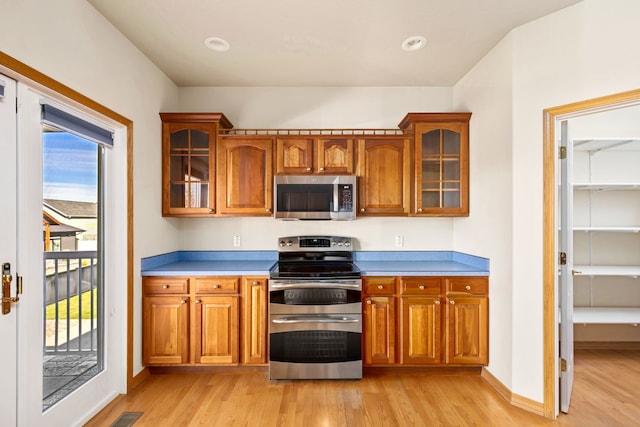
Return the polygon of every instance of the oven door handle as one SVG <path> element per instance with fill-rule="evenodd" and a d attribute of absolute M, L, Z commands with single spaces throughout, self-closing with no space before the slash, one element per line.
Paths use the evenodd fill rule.
<path fill-rule="evenodd" d="M 320 316 L 314 315 L 312 316 L 295 316 L 273 319 L 272 322 L 278 324 L 286 324 L 309 323 L 355 323 L 359 322 L 359 319 L 347 317 L 327 316 Z"/>
<path fill-rule="evenodd" d="M 270 289 L 273 290 L 290 289 L 313 288 L 325 288 L 338 289 L 357 290 L 361 290 L 361 284 L 350 284 L 330 282 L 307 282 L 285 283 L 274 283 L 272 280 L 270 283 Z"/>

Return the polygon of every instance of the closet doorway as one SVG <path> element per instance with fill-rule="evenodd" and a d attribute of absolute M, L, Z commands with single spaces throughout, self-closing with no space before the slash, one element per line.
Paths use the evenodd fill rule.
<path fill-rule="evenodd" d="M 640 90 L 545 110 L 544 236 L 545 360 L 545 416 L 552 418 L 569 410 L 574 364 L 574 345 L 583 348 L 630 348 L 640 340 L 640 281 L 640 167 Z"/>

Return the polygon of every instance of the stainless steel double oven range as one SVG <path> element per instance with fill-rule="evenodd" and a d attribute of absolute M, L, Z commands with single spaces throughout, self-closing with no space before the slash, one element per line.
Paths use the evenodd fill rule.
<path fill-rule="evenodd" d="M 353 262 L 353 242 L 351 238 L 330 236 L 299 236 L 279 238 L 279 243 L 278 262 L 270 273 L 269 290 L 269 379 L 362 379 L 362 307 L 361 299 L 362 283 L 360 271 Z"/>

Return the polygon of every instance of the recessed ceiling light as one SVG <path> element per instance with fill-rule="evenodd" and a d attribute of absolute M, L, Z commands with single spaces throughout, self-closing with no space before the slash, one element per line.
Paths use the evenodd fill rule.
<path fill-rule="evenodd" d="M 212 50 L 222 52 L 226 51 L 230 49 L 229 43 L 225 40 L 221 38 L 217 37 L 209 37 L 204 40 L 204 45 L 208 48 Z"/>
<path fill-rule="evenodd" d="M 403 41 L 401 46 L 403 50 L 408 51 L 413 51 L 418 50 L 422 48 L 426 45 L 426 38 L 422 36 L 411 36 Z"/>

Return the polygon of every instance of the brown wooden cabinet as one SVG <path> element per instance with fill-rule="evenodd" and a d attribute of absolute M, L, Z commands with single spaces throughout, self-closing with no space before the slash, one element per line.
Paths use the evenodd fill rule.
<path fill-rule="evenodd" d="M 242 303 L 241 326 L 241 361 L 243 364 L 262 365 L 267 365 L 267 360 L 268 350 L 267 345 L 268 341 L 267 334 L 267 283 L 268 279 L 265 277 L 243 277 L 241 295 Z"/>
<path fill-rule="evenodd" d="M 143 277 L 143 363 L 150 366 L 206 364 L 236 365 L 239 359 L 239 277 L 215 276 L 211 277 Z"/>
<path fill-rule="evenodd" d="M 401 306 L 399 322 L 400 326 L 400 364 L 407 365 L 440 364 L 442 360 L 441 352 L 442 346 L 442 328 L 441 279 L 430 277 L 401 277 Z"/>
<path fill-rule="evenodd" d="M 458 365 L 488 365 L 488 282 L 487 278 L 459 277 L 446 279 L 446 338 L 447 342 L 446 363 Z"/>
<path fill-rule="evenodd" d="M 408 276 L 404 277 L 363 277 L 363 309 L 364 315 L 363 336 L 363 362 L 365 366 L 397 365 L 414 366 L 432 365 L 437 366 L 482 366 L 488 364 L 488 277 L 424 277 Z M 399 300 L 399 312 L 396 317 L 396 304 Z M 396 355 L 396 341 L 398 345 Z"/>
<path fill-rule="evenodd" d="M 412 214 L 430 216 L 469 216 L 469 121 L 472 113 L 409 113 L 398 126 L 414 133 L 414 168 Z"/>
<path fill-rule="evenodd" d="M 405 216 L 409 214 L 410 208 L 410 174 L 411 142 L 409 138 L 402 136 L 377 136 L 359 139 L 357 148 L 358 158 L 357 166 L 358 184 L 358 215 L 365 216 Z"/>
<path fill-rule="evenodd" d="M 216 192 L 215 171 L 215 150 L 216 140 L 219 129 L 233 127 L 222 113 L 160 113 L 162 121 L 162 212 L 163 216 L 211 216 L 216 214 L 215 197 Z"/>
<path fill-rule="evenodd" d="M 276 139 L 276 174 L 308 174 L 312 173 L 323 174 L 335 174 L 350 175 L 354 173 L 354 142 L 353 138 L 337 137 L 306 137 L 298 135 L 294 136 L 281 136 Z"/>
<path fill-rule="evenodd" d="M 203 296 L 197 295 L 195 301 L 195 355 L 194 364 L 238 364 L 238 344 L 239 340 L 238 333 L 238 295 L 220 296 Z"/>
<path fill-rule="evenodd" d="M 143 317 L 142 321 L 143 327 L 143 347 L 142 351 L 143 365 L 162 365 L 185 364 L 189 362 L 189 321 L 190 311 L 189 280 L 185 278 L 148 278 L 143 280 Z"/>
<path fill-rule="evenodd" d="M 363 358 L 363 364 L 368 366 L 383 365 L 391 365 L 396 363 L 396 282 L 395 277 L 364 277 L 363 282 L 364 339 Z"/>
<path fill-rule="evenodd" d="M 269 216 L 273 215 L 273 137 L 224 135 L 219 138 L 217 146 L 217 203 L 218 215 L 236 215 Z"/>

